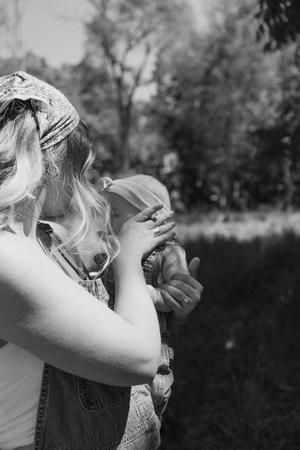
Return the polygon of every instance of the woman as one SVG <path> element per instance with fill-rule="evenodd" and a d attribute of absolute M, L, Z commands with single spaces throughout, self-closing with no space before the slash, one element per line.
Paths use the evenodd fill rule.
<path fill-rule="evenodd" d="M 106 202 L 95 193 L 84 176 L 90 160 L 91 147 L 86 130 L 74 108 L 61 93 L 45 83 L 23 72 L 18 72 L 7 77 L 0 78 L 0 336 L 0 450 L 23 449 L 72 449 L 157 448 L 159 424 L 152 412 L 148 392 L 137 392 L 135 404 L 129 403 L 130 392 L 126 386 L 148 383 L 156 373 L 160 352 L 160 337 L 156 313 L 145 283 L 141 267 L 141 255 L 174 236 L 174 223 L 157 223 L 150 219 L 160 206 L 147 209 L 123 225 L 119 237 L 121 250 L 113 261 L 116 280 L 115 310 L 111 311 L 104 302 L 98 301 L 87 290 L 103 301 L 106 295 L 99 284 L 82 283 L 86 290 L 73 280 L 81 278 L 72 259 L 61 245 L 56 246 L 51 229 L 37 225 L 41 217 L 64 215 L 67 209 L 81 216 L 81 224 L 73 240 L 83 239 L 94 217 L 103 217 L 101 251 L 106 254 L 105 266 L 114 258 L 115 247 L 109 238 L 110 230 Z M 146 415 L 139 416 L 139 403 L 147 404 Z"/>
<path fill-rule="evenodd" d="M 170 324 L 182 323 L 195 307 L 200 300 L 201 286 L 190 274 L 198 270 L 199 258 L 194 258 L 188 268 L 184 249 L 173 242 L 155 249 L 143 258 L 142 263 L 145 279 L 159 317 L 162 344 L 160 361 L 158 371 L 148 388 L 150 392 L 156 414 L 162 422 L 162 417 L 171 393 L 171 386 L 173 382 L 173 374 L 172 370 L 174 355 L 173 350 L 170 346 Z M 102 187 L 101 191 L 109 201 L 112 213 L 112 224 L 114 231 L 118 233 L 124 222 L 149 206 L 154 206 L 159 200 L 164 206 L 163 211 L 159 211 L 160 214 L 170 215 L 170 202 L 169 195 L 166 189 L 158 180 L 146 175 L 136 175 L 122 180 L 112 180 L 106 177 L 101 180 Z M 97 262 L 102 260 L 101 254 L 95 254 L 99 240 L 99 230 L 91 229 L 86 238 L 76 247 L 75 254 L 79 254 L 83 261 L 82 266 L 86 269 L 81 271 L 83 278 L 89 273 L 96 276 L 98 268 Z M 52 218 L 51 224 L 58 234 L 67 232 L 72 235 L 79 225 L 77 217 L 67 215 L 59 218 Z M 114 297 L 114 287 L 112 271 L 108 267 L 109 271 L 101 275 L 109 295 L 109 304 L 113 309 Z M 58 226 L 58 221 L 64 228 Z"/>

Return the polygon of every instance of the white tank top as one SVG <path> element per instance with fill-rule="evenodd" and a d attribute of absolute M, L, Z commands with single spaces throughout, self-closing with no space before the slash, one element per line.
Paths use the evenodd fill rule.
<path fill-rule="evenodd" d="M 11 450 L 19 447 L 28 445 L 34 443 L 34 436 L 43 369 L 44 363 L 40 360 L 26 351 L 19 347 L 8 342 L 7 344 L 0 348 L 0 450 Z"/>

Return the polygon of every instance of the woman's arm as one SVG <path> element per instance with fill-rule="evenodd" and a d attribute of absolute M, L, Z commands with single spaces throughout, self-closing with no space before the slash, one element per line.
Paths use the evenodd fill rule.
<path fill-rule="evenodd" d="M 141 259 L 136 254 L 144 251 L 141 247 L 126 260 L 121 253 L 116 262 L 117 280 L 116 313 L 110 310 L 73 281 L 52 261 L 44 254 L 37 243 L 29 239 L 2 232 L 0 238 L 0 322 L 1 338 L 24 348 L 44 361 L 73 374 L 97 381 L 113 385 L 129 385 L 147 382 L 155 375 L 160 351 L 160 339 L 156 315 L 141 272 L 140 266 L 136 261 Z M 152 233 L 148 230 L 143 242 L 149 244 Z"/>
<path fill-rule="evenodd" d="M 147 242 L 151 236 L 152 248 L 168 240 L 162 236 L 173 236 L 175 223 L 173 222 L 165 223 L 165 217 L 161 217 L 157 222 L 149 221 L 146 233 L 142 231 L 141 224 L 149 214 L 148 210 L 152 211 L 152 207 L 148 209 L 129 220 L 123 225 L 119 233 L 120 249 L 120 253 L 113 264 L 114 268 L 115 290 L 115 310 L 130 322 L 132 320 L 128 306 L 129 302 L 131 309 L 135 310 L 136 316 L 141 317 L 145 315 L 152 320 L 143 324 L 139 320 L 139 324 L 144 327 L 143 331 L 148 338 L 154 337 L 159 330 L 156 313 L 152 303 L 150 294 L 145 281 L 141 263 L 142 256 L 148 251 L 152 250 Z M 137 264 L 133 265 L 128 264 L 128 262 L 134 260 L 134 254 L 139 247 L 140 257 Z M 154 238 L 156 226 L 159 226 L 160 235 Z M 123 294 L 128 299 L 126 303 L 121 301 Z M 144 295 L 137 294 L 137 286 L 140 292 Z M 130 279 L 136 281 L 133 283 L 127 281 Z M 144 302 L 144 297 L 151 301 Z M 155 328 L 150 322 L 155 322 Z M 159 342 L 159 355 L 160 353 L 160 340 Z"/>

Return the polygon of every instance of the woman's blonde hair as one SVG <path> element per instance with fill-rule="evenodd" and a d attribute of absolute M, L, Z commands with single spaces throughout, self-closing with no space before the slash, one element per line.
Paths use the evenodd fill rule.
<path fill-rule="evenodd" d="M 15 213 L 18 205 L 22 204 L 23 211 L 36 204 L 36 195 L 38 188 L 45 184 L 48 186 L 48 199 L 54 201 L 63 185 L 71 199 L 68 212 L 80 218 L 78 227 L 67 242 L 78 243 L 84 239 L 90 228 L 101 221 L 102 240 L 101 245 L 101 252 L 104 257 L 101 270 L 105 269 L 116 253 L 118 248 L 117 241 L 111 229 L 109 205 L 105 198 L 94 189 L 87 179 L 87 172 L 93 161 L 93 146 L 86 126 L 81 120 L 75 129 L 64 139 L 58 144 L 42 152 L 34 113 L 30 106 L 30 102 L 15 100 L 9 106 L 0 118 L 0 229 L 5 228 Z M 58 174 L 60 183 L 53 182 Z"/>

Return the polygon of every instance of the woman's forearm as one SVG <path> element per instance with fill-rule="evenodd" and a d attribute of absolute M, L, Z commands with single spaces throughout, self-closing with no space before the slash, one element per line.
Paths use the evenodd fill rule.
<path fill-rule="evenodd" d="M 153 358 L 158 360 L 160 352 L 160 335 L 157 315 L 148 289 L 144 279 L 142 268 L 140 263 L 130 263 L 124 260 L 119 256 L 114 263 L 115 291 L 115 312 L 136 328 L 139 338 L 139 343 L 145 345 L 149 344 L 149 349 L 150 355 L 153 354 Z"/>

